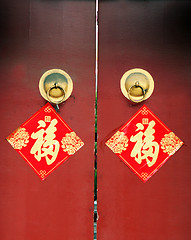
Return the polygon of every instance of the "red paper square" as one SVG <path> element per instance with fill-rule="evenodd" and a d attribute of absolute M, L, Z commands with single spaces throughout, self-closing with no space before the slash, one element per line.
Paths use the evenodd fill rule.
<path fill-rule="evenodd" d="M 62 163 L 82 147 L 84 144 L 80 138 L 76 134 L 64 121 L 56 112 L 52 106 L 48 103 L 42 108 L 27 121 L 11 134 L 7 138 L 7 140 L 12 146 L 24 159 L 32 168 L 41 179 L 43 180 Z"/>
<path fill-rule="evenodd" d="M 105 144 L 117 155 L 123 160 L 125 164 L 129 166 L 139 177 L 145 183 L 173 154 L 183 145 L 183 142 L 163 123 L 144 105 L 131 119 L 110 138 Z"/>

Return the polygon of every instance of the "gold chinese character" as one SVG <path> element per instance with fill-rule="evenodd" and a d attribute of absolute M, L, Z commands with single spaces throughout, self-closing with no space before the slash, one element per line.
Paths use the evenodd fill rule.
<path fill-rule="evenodd" d="M 51 122 L 51 116 L 45 116 L 45 122 Z"/>
<path fill-rule="evenodd" d="M 131 155 L 129 156 L 133 157 L 138 164 L 141 164 L 143 159 L 145 159 L 148 166 L 149 167 L 153 166 L 155 164 L 158 157 L 159 149 L 159 144 L 153 140 L 155 139 L 154 135 L 155 131 L 154 128 L 155 124 L 156 124 L 154 120 L 153 120 L 149 122 L 148 126 L 144 132 L 143 131 L 145 127 L 144 127 L 142 123 L 137 123 L 136 126 L 137 127 L 136 132 L 139 131 L 135 136 L 131 136 L 130 141 L 132 142 L 136 142 L 133 149 L 132 148 Z"/>
<path fill-rule="evenodd" d="M 59 151 L 60 145 L 60 143 L 56 140 L 55 139 L 56 136 L 55 133 L 57 131 L 56 124 L 58 123 L 57 119 L 53 119 L 50 123 L 48 127 L 45 130 L 46 125 L 45 121 L 42 120 L 38 121 L 39 126 L 36 128 L 40 130 L 32 133 L 31 136 L 32 139 L 36 139 L 36 141 L 31 149 L 30 153 L 33 154 L 37 161 L 41 161 L 41 157 L 45 157 L 46 161 L 48 165 L 52 164 L 56 159 Z"/>
<path fill-rule="evenodd" d="M 142 120 L 142 124 L 146 125 L 147 124 L 149 123 L 149 119 L 147 118 L 143 118 Z"/>

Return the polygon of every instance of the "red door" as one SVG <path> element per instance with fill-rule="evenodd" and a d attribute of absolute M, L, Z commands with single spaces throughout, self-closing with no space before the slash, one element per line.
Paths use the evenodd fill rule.
<path fill-rule="evenodd" d="M 1 209 L 0 226 L 0 238 L 6 240 L 18 239 L 23 240 L 41 240 L 45 239 L 54 240 L 64 239 L 69 240 L 77 239 L 86 240 L 93 239 L 93 234 L 94 162 L 94 74 L 95 46 L 94 42 L 95 36 L 94 28 L 95 24 L 95 3 L 91 1 L 38 1 L 34 0 L 28 1 L 21 0 L 17 1 L 1 1 L 0 16 L 1 36 L 0 40 L 1 54 L 0 70 L 1 86 L 1 142 L 0 147 L 1 151 L 0 172 L 0 203 Z M 38 85 L 40 78 L 44 72 L 54 68 L 62 69 L 67 72 L 73 80 L 74 89 L 71 96 L 64 104 L 60 104 L 60 110 L 59 114 L 84 142 L 84 146 L 60 166 L 42 182 L 33 171 L 5 139 L 6 137 L 47 103 L 39 93 Z"/>
<path fill-rule="evenodd" d="M 98 98 L 98 217 L 98 240 L 162 240 L 189 240 L 191 235 L 190 221 L 191 213 L 190 208 L 191 194 L 190 190 L 191 186 L 190 137 L 190 105 L 191 49 L 190 45 L 191 41 L 190 27 L 191 21 L 191 4 L 187 1 L 101 1 L 99 8 L 99 71 Z M 175 153 L 147 182 L 143 183 L 123 161 L 106 146 L 105 142 L 141 108 L 144 104 L 148 107 L 184 142 L 184 146 Z M 137 104 L 131 102 L 122 95 L 120 88 L 120 80 L 124 73 L 132 68 L 141 68 L 148 71 L 152 75 L 155 85 L 154 91 L 151 97 L 145 101 Z"/>

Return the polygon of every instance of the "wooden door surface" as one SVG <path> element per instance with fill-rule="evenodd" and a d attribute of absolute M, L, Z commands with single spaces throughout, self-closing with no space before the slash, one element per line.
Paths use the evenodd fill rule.
<path fill-rule="evenodd" d="M 190 30 L 191 18 L 191 5 L 189 1 L 164 1 L 101 1 L 99 5 L 99 70 L 98 93 L 98 212 L 98 240 L 172 240 L 189 240 L 191 235 L 190 221 L 191 213 L 190 207 L 191 201 L 191 166 L 190 157 L 191 153 L 190 146 L 190 123 L 191 119 L 190 110 L 191 64 L 191 34 Z M 178 150 L 146 183 L 142 182 L 125 163 L 105 145 L 106 141 L 144 105 L 150 108 L 184 143 L 183 147 Z M 151 97 L 145 101 L 137 104 L 131 102 L 122 95 L 120 88 L 120 80 L 124 73 L 132 68 L 141 68 L 147 71 L 152 75 L 155 85 L 154 91 Z"/>
<path fill-rule="evenodd" d="M 69 240 L 88 240 L 93 239 L 94 160 L 94 90 L 95 34 L 94 30 L 95 22 L 95 5 L 94 1 L 28 0 L 8 1 L 2 0 L 0 4 L 0 22 L 1 30 L 0 44 L 1 58 L 0 62 L 1 102 L 1 138 L 0 149 L 1 153 L 0 162 L 0 209 L 1 214 L 0 221 L 0 238 L 4 240 L 46 240 L 58 240 L 62 239 Z M 59 114 L 84 142 L 84 146 L 80 150 L 61 165 L 42 182 L 29 166 L 5 139 L 5 138 L 47 103 L 41 96 L 38 87 L 40 78 L 45 71 L 55 68 L 62 69 L 69 74 L 73 81 L 74 88 L 71 96 L 65 103 L 61 104 Z"/>

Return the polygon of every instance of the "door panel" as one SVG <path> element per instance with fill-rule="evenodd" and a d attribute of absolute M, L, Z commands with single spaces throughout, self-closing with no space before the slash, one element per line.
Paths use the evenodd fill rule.
<path fill-rule="evenodd" d="M 0 62 L 1 90 L 1 134 L 0 189 L 1 197 L 0 238 L 6 240 L 18 239 L 22 240 L 63 239 L 71 240 L 76 239 L 93 239 L 94 160 L 94 72 L 95 46 L 94 41 L 95 35 L 94 31 L 95 21 L 94 15 L 95 3 L 91 1 L 67 1 L 35 0 L 27 1 L 21 0 L 19 1 L 1 1 L 1 41 L 1 58 Z M 59 68 L 65 71 L 71 76 L 74 86 L 72 96 L 64 103 L 60 105 L 60 115 L 85 143 L 84 147 L 60 166 L 42 182 L 33 171 L 5 139 L 8 135 L 47 103 L 39 93 L 38 85 L 40 78 L 44 72 L 53 68 Z"/>
<path fill-rule="evenodd" d="M 190 140 L 190 110 L 191 44 L 191 36 L 189 28 L 191 21 L 191 4 L 187 1 L 101 1 L 99 5 L 99 72 L 98 95 L 98 217 L 98 240 L 141 240 L 145 239 L 150 240 L 172 239 L 177 240 L 188 240 L 191 234 L 190 225 L 191 214 L 190 210 L 191 196 L 190 189 L 191 185 Z M 106 141 L 138 111 L 144 103 L 186 144 L 174 154 L 160 170 L 145 183 L 140 180 L 127 165 L 105 145 Z M 133 68 L 141 68 L 146 70 L 154 77 L 155 87 L 153 95 L 147 100 L 138 104 L 132 103 L 123 96 L 120 90 L 120 79 L 124 73 Z"/>

